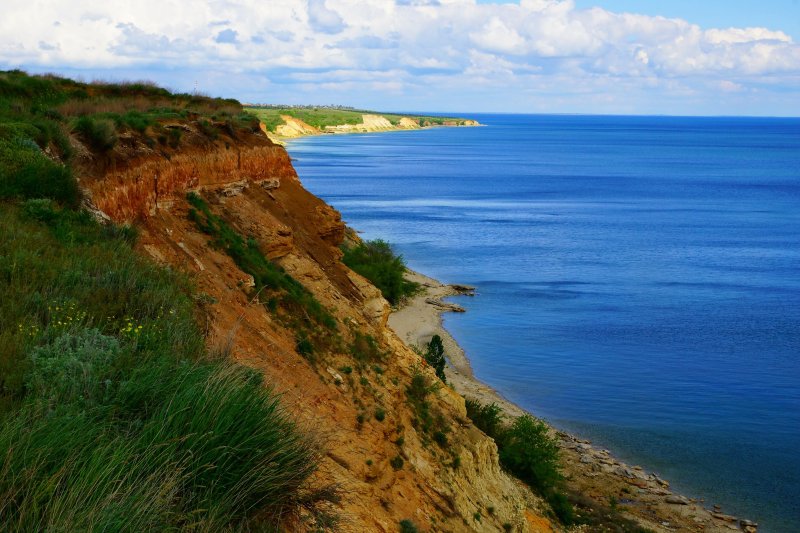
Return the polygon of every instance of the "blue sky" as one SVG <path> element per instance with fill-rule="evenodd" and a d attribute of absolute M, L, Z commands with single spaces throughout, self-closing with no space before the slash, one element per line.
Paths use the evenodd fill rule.
<path fill-rule="evenodd" d="M 613 0 L 575 0 L 576 7 L 582 8 L 601 7 L 610 11 L 639 13 L 648 15 L 681 18 L 704 27 L 731 27 L 764 26 L 770 28 L 780 29 L 789 34 L 796 40 L 800 40 L 800 0 Z M 481 4 L 519 3 L 506 0 L 477 0 Z"/>
<path fill-rule="evenodd" d="M 334 103 L 383 110 L 713 115 L 800 116 L 800 0 L 669 0 L 519 0 L 515 2 L 460 0 L 109 0 L 103 3 L 88 0 L 4 0 L 4 17 L 0 18 L 0 68 L 22 68 L 35 72 L 54 72 L 84 79 L 148 79 L 176 90 L 205 92 L 250 102 L 316 104 Z"/>

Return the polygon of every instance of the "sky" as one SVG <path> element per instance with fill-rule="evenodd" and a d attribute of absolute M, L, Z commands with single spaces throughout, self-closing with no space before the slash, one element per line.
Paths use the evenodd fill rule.
<path fill-rule="evenodd" d="M 150 80 L 174 90 L 236 98 L 249 103 L 335 104 L 386 111 L 800 116 L 800 0 L 496 0 L 136 0 L 3 0 L 3 15 L 0 19 L 0 69 L 20 68 L 35 73 L 50 72 L 85 80 Z"/>

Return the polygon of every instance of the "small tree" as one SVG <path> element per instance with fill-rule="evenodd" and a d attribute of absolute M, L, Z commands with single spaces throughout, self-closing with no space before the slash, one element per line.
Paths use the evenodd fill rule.
<path fill-rule="evenodd" d="M 427 345 L 427 350 L 424 356 L 426 362 L 434 368 L 436 375 L 440 378 L 442 382 L 446 383 L 446 377 L 444 372 L 444 368 L 446 363 L 444 353 L 444 348 L 442 340 L 439 335 L 434 335 L 431 340 Z"/>

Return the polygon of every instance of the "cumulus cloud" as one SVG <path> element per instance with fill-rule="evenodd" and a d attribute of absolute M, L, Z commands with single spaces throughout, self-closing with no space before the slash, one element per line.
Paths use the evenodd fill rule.
<path fill-rule="evenodd" d="M 796 88 L 800 77 L 800 47 L 790 36 L 776 28 L 702 28 L 684 20 L 613 12 L 598 8 L 578 9 L 571 0 L 522 0 L 517 4 L 477 4 L 471 0 L 215 0 L 208 2 L 172 0 L 108 1 L 102 4 L 85 0 L 51 0 L 45 3 L 24 0 L 4 0 L 4 17 L 0 18 L 0 64 L 44 70 L 133 68 L 156 73 L 184 69 L 217 73 L 235 71 L 247 80 L 264 79 L 289 84 L 300 80 L 292 75 L 310 72 L 329 92 L 341 87 L 343 95 L 357 83 L 366 84 L 423 99 L 434 87 L 449 88 L 472 81 L 496 95 L 506 89 L 549 95 L 557 83 L 564 94 L 604 93 L 604 97 L 656 90 L 679 97 L 701 91 L 731 94 L 746 93 L 749 86 Z M 300 90 L 312 91 L 313 81 L 304 78 Z"/>

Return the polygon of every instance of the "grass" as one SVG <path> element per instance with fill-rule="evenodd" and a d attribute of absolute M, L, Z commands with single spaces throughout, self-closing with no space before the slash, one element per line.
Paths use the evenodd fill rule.
<path fill-rule="evenodd" d="M 360 369 L 364 369 L 367 364 L 377 362 L 384 361 L 387 355 L 380 347 L 374 337 L 370 335 L 365 335 L 359 332 L 355 332 L 353 340 L 349 347 L 350 354 Z M 382 368 L 380 372 L 375 372 L 379 374 L 382 373 Z"/>
<path fill-rule="evenodd" d="M 404 279 L 407 268 L 402 257 L 394 253 L 388 243 L 382 240 L 364 241 L 352 247 L 343 249 L 343 262 L 353 270 L 366 278 L 381 290 L 382 294 L 391 305 L 399 305 L 403 299 L 416 293 L 419 289 L 419 285 Z"/>
<path fill-rule="evenodd" d="M 460 118 L 418 115 L 404 115 L 393 113 L 382 113 L 371 111 L 325 107 L 302 106 L 294 107 L 268 106 L 250 106 L 245 109 L 256 116 L 265 126 L 270 131 L 275 132 L 278 125 L 285 124 L 280 115 L 287 115 L 298 119 L 320 130 L 324 130 L 326 126 L 348 125 L 354 125 L 362 123 L 364 114 L 371 114 L 385 117 L 392 125 L 397 125 L 402 117 L 408 117 L 421 126 L 431 126 L 449 124 L 463 124 L 465 120 Z"/>

